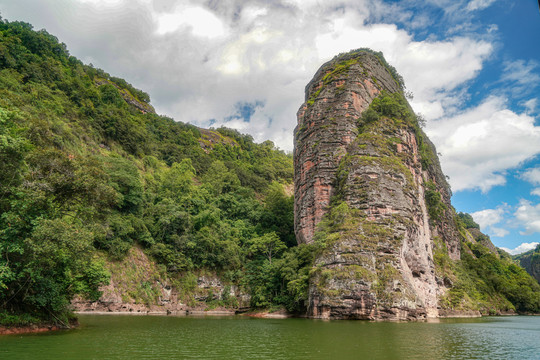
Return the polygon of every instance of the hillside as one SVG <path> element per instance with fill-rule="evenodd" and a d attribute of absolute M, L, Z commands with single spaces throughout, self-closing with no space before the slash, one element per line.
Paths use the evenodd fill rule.
<path fill-rule="evenodd" d="M 92 301 L 99 298 L 104 285 L 108 284 L 116 261 L 121 261 L 135 244 L 157 263 L 161 275 L 189 296 L 190 284 L 202 270 L 220 275 L 225 285 L 240 287 L 244 293 L 252 294 L 253 306 L 266 306 L 272 303 L 287 304 L 293 309 L 298 300 L 287 291 L 287 283 L 296 279 L 300 262 L 283 266 L 277 258 L 297 252 L 293 231 L 292 196 L 285 190 L 293 183 L 292 157 L 276 149 L 272 142 L 255 143 L 251 137 L 230 129 L 202 129 L 155 114 L 148 95 L 122 80 L 81 62 L 69 54 L 64 45 L 44 30 L 36 31 L 27 23 L 1 21 L 0 27 L 0 324 L 47 322 L 67 325 L 70 315 L 70 300 L 77 294 Z"/>

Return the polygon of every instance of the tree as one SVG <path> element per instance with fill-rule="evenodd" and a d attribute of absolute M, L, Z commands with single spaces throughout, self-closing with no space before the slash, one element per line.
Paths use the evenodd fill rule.
<path fill-rule="evenodd" d="M 289 247 L 296 246 L 296 238 L 294 232 L 294 201 L 293 196 L 289 196 L 285 193 L 283 185 L 277 182 L 273 182 L 268 188 L 264 204 L 264 208 L 261 217 L 260 224 L 266 232 L 272 231 L 277 233 L 282 241 Z"/>
<path fill-rule="evenodd" d="M 280 240 L 278 235 L 274 232 L 270 232 L 265 234 L 262 236 L 251 239 L 250 252 L 253 254 L 261 254 L 268 258 L 269 263 L 272 264 L 272 258 L 280 254 L 286 249 L 286 245 Z"/>

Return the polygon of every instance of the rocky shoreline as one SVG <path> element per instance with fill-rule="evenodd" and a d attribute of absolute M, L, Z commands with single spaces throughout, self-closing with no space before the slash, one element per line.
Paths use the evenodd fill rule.
<path fill-rule="evenodd" d="M 279 310 L 274 312 L 266 311 L 247 311 L 240 309 L 217 309 L 211 310 L 191 309 L 176 311 L 107 311 L 75 311 L 75 315 L 107 315 L 130 316 L 176 316 L 181 317 L 232 316 L 245 316 L 254 318 L 275 319 L 302 318 L 305 317 L 292 314 L 284 310 Z M 12 327 L 0 326 L 0 335 L 14 335 L 38 333 L 53 331 L 74 329 L 78 327 L 78 320 L 71 321 L 69 327 L 65 327 L 49 324 L 36 324 L 25 326 L 14 326 Z M 520 315 L 533 316 L 540 316 L 540 314 L 518 314 L 514 312 L 500 312 L 494 315 L 483 315 L 478 311 L 468 311 L 442 310 L 437 318 L 426 319 L 426 322 L 431 322 L 443 319 L 455 319 L 478 318 L 489 316 L 516 316 Z M 376 322 L 379 320 L 372 320 Z"/>
<path fill-rule="evenodd" d="M 0 335 L 13 335 L 33 333 L 38 333 L 52 331 L 60 330 L 65 329 L 54 325 L 30 325 L 28 326 L 4 327 L 0 327 Z"/>
<path fill-rule="evenodd" d="M 79 324 L 77 319 L 71 319 L 68 326 L 61 326 L 53 324 L 46 324 L 48 323 L 26 325 L 16 326 L 0 326 L 0 335 L 15 335 L 26 334 L 47 332 L 51 331 L 66 330 L 76 328 Z"/>

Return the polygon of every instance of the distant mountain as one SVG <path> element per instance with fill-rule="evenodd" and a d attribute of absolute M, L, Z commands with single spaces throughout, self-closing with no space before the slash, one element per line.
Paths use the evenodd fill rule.
<path fill-rule="evenodd" d="M 534 249 L 529 251 L 518 255 L 513 256 L 514 259 L 519 262 L 522 267 L 532 276 L 540 283 L 540 244 Z"/>

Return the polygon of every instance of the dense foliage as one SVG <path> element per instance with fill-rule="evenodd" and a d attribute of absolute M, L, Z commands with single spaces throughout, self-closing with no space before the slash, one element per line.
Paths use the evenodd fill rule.
<path fill-rule="evenodd" d="M 301 270 L 311 260 L 309 247 L 296 247 L 293 229 L 293 202 L 289 190 L 293 174 L 292 157 L 276 149 L 272 142 L 255 143 L 251 137 L 230 129 L 205 130 L 154 114 L 147 94 L 99 69 L 85 65 L 69 54 L 64 45 L 45 31 L 35 31 L 27 23 L 0 21 L 0 324 L 48 321 L 66 324 L 69 316 L 69 303 L 74 294 L 81 294 L 90 299 L 99 299 L 99 286 L 108 282 L 110 275 L 104 266 L 104 259 L 122 259 L 133 245 L 139 246 L 161 264 L 171 278 L 184 279 L 200 269 L 214 271 L 251 294 L 253 306 L 285 305 L 292 310 L 302 307 L 308 274 Z"/>
<path fill-rule="evenodd" d="M 471 215 L 467 213 L 459 212 L 457 215 L 458 222 L 459 220 L 465 229 L 469 229 L 473 228 L 476 229 L 480 229 L 480 225 L 476 223 Z"/>

